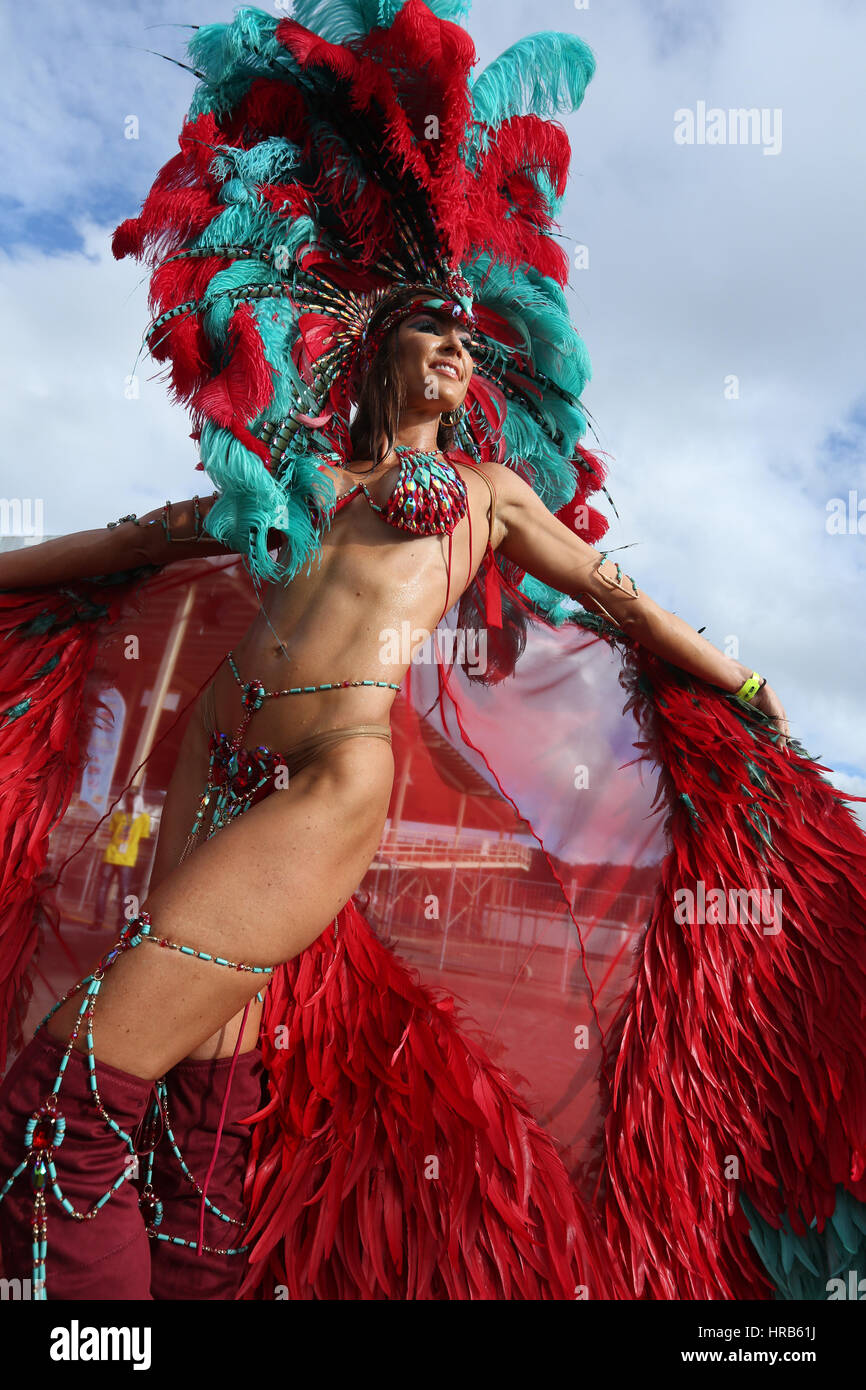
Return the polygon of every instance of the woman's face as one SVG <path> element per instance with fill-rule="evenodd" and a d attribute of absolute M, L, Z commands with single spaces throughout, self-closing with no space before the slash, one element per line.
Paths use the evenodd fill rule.
<path fill-rule="evenodd" d="M 464 402 L 473 369 L 473 362 L 469 352 L 471 333 L 466 327 L 454 322 L 451 318 L 428 311 L 420 311 L 409 316 L 400 323 L 397 332 L 397 354 L 406 390 L 406 407 L 418 409 L 432 402 L 432 414 L 455 410 Z"/>

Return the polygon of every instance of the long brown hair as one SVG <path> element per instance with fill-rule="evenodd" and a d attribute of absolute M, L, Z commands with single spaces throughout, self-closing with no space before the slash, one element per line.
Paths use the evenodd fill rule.
<path fill-rule="evenodd" d="M 405 400 L 405 385 L 399 367 L 396 325 L 387 334 L 376 355 L 358 394 L 357 411 L 349 430 L 353 459 L 370 458 L 374 468 L 393 446 Z M 526 645 L 527 625 L 532 616 L 525 599 L 513 587 L 522 577 L 523 571 L 500 555 L 495 563 L 505 584 L 500 591 L 502 611 L 502 628 L 487 628 L 487 669 L 480 675 L 471 667 L 467 655 L 459 662 L 470 681 L 489 686 L 500 682 L 513 674 L 516 664 Z M 478 629 L 484 626 L 485 601 L 481 578 L 477 574 L 460 599 L 457 620 L 460 627 Z M 442 452 L 454 448 L 456 429 L 440 421 L 436 445 Z"/>
<path fill-rule="evenodd" d="M 376 467 L 394 446 L 401 415 L 406 403 L 405 383 L 400 369 L 397 338 L 399 323 L 386 334 L 361 385 L 357 402 L 357 412 L 350 426 L 349 433 L 353 459 L 369 458 Z M 454 447 L 456 436 L 455 428 L 440 421 L 436 446 L 444 452 Z M 388 300 L 387 310 L 394 308 L 394 300 Z M 413 291 L 406 290 L 407 301 L 413 297 Z M 375 331 L 376 319 L 371 322 L 371 331 Z"/>

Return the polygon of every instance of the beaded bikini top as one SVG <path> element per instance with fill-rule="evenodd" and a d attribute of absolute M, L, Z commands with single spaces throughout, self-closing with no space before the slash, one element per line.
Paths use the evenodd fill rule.
<path fill-rule="evenodd" d="M 418 535 L 451 534 L 466 512 L 468 504 L 465 482 L 445 454 L 398 445 L 394 451 L 399 457 L 399 474 L 394 487 L 384 506 L 377 504 L 371 496 L 365 484 L 361 482 L 337 499 L 334 511 L 338 511 L 361 491 L 371 506 L 387 523 L 399 529 Z M 343 463 L 340 454 L 318 454 L 324 462 Z"/>
<path fill-rule="evenodd" d="M 372 508 L 388 523 L 398 529 L 417 535 L 445 534 L 448 538 L 448 583 L 443 618 L 448 609 L 451 590 L 451 561 L 453 533 L 460 520 L 469 513 L 467 490 L 464 482 L 448 455 L 438 452 L 418 450 L 409 446 L 397 445 L 394 450 L 400 461 L 397 482 L 383 507 L 374 501 L 365 485 L 361 481 L 337 499 L 332 511 L 335 515 L 358 494 L 363 493 Z M 502 628 L 502 609 L 498 578 L 491 543 L 496 502 L 494 488 L 486 476 L 462 450 L 453 450 L 453 454 L 462 455 L 464 463 L 475 470 L 487 485 L 491 495 L 490 528 L 487 548 L 478 572 L 484 586 L 484 614 L 487 625 Z M 317 455 L 323 462 L 341 466 L 343 459 L 337 452 Z M 470 552 L 472 530 L 470 514 Z"/>

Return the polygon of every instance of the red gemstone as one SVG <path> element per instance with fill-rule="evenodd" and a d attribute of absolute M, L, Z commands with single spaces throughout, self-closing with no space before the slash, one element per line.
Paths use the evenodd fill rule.
<path fill-rule="evenodd" d="M 263 684 L 259 680 L 255 680 L 249 683 L 242 696 L 242 703 L 245 708 L 252 710 L 260 708 L 265 693 Z"/>

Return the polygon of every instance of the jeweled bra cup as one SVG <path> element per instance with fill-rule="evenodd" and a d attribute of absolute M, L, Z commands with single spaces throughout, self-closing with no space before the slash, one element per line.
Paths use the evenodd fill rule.
<path fill-rule="evenodd" d="M 422 536 L 444 534 L 448 539 L 446 599 L 439 621 L 446 615 L 450 602 L 453 535 L 458 522 L 466 515 L 469 521 L 469 570 L 466 581 L 468 586 L 471 573 L 472 523 L 465 483 L 449 457 L 438 452 L 428 452 L 397 445 L 395 450 L 400 462 L 398 480 L 383 507 L 374 501 L 365 485 L 361 482 L 336 499 L 332 513 L 337 514 L 357 496 L 363 495 L 384 521 L 398 529 Z M 483 481 L 490 495 L 489 530 L 486 550 L 482 562 L 487 578 L 485 590 L 485 617 L 493 626 L 501 626 L 501 602 L 498 594 L 492 544 L 496 506 L 496 491 L 487 474 L 461 451 L 453 451 L 462 455 L 461 462 Z M 318 454 L 320 472 L 330 466 L 342 467 L 346 461 L 338 453 Z M 315 523 L 317 518 L 311 506 L 311 516 Z"/>
<path fill-rule="evenodd" d="M 384 506 L 377 504 L 362 481 L 337 501 L 339 507 L 359 492 L 363 493 L 372 509 L 379 513 L 387 523 L 398 529 L 419 535 L 451 534 L 468 509 L 468 497 L 464 481 L 446 455 L 433 451 L 424 451 L 399 445 L 394 448 L 399 461 L 398 478 Z M 338 453 L 321 456 L 324 461 L 341 461 Z"/>

